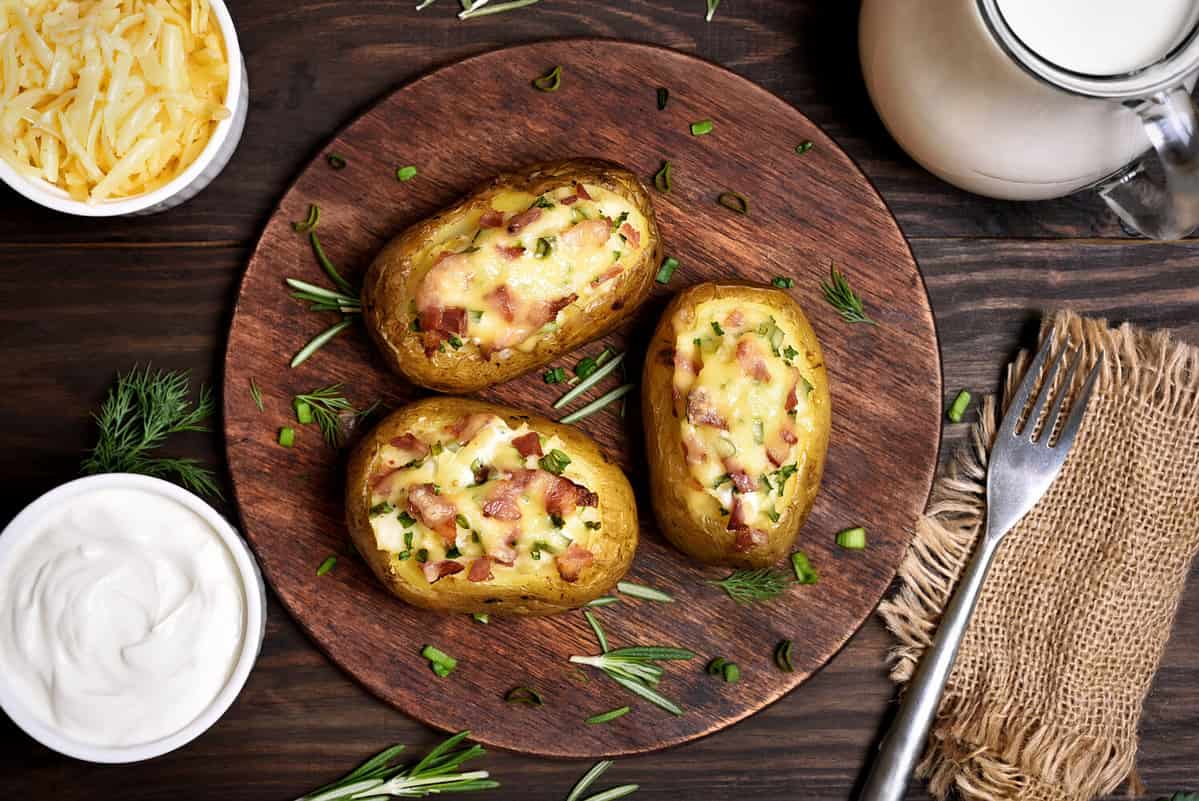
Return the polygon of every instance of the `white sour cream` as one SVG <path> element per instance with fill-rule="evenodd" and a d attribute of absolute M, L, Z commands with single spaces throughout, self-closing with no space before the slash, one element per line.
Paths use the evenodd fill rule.
<path fill-rule="evenodd" d="M 0 573 L 0 678 L 22 699 L 36 718 L 75 741 L 96 745 L 121 746 L 147 743 L 175 733 L 197 718 L 227 684 L 240 653 L 245 632 L 246 603 L 239 574 L 230 552 L 210 523 L 183 505 L 159 494 L 131 489 L 98 489 L 72 497 L 50 514 L 7 557 Z"/>

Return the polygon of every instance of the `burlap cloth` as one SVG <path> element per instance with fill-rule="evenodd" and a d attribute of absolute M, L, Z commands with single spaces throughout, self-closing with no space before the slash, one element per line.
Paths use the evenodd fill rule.
<path fill-rule="evenodd" d="M 954 790 L 966 798 L 1079 801 L 1109 792 L 1134 775 L 1138 719 L 1169 634 L 1191 560 L 1199 547 L 1199 349 L 1174 341 L 1167 332 L 1148 333 L 1060 312 L 1041 334 L 1085 346 L 1091 361 L 1101 349 L 1106 355 L 1103 373 L 1070 456 L 1052 489 L 1003 541 L 951 675 L 919 774 L 928 778 L 931 795 L 941 799 Z M 893 680 L 904 683 L 936 631 L 938 616 L 980 532 L 985 510 L 985 464 L 998 422 L 995 402 L 986 399 L 970 443 L 936 484 L 926 517 L 918 524 L 914 543 L 900 569 L 901 588 L 879 610 L 900 644 L 893 650 Z M 1029 359 L 1024 354 L 1008 369 L 1007 396 L 1017 384 Z"/>

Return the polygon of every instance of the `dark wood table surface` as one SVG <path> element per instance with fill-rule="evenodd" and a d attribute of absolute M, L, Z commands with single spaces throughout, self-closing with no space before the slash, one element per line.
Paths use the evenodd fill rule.
<path fill-rule="evenodd" d="M 993 201 L 958 192 L 922 171 L 889 138 L 870 106 L 860 76 L 856 47 L 857 3 L 814 0 L 725 0 L 713 24 L 703 22 L 703 0 L 551 0 L 512 14 L 459 23 L 448 0 L 416 13 L 414 0 L 244 0 L 233 9 L 250 75 L 251 107 L 242 144 L 230 165 L 206 191 L 184 206 L 154 217 L 92 221 L 59 216 L 0 190 L 0 289 L 5 367 L 0 373 L 0 520 L 6 521 L 37 495 L 74 476 L 94 433 L 87 413 L 98 405 L 115 373 L 139 363 L 191 370 L 196 378 L 217 384 L 234 294 L 250 249 L 283 189 L 333 132 L 390 90 L 431 68 L 499 46 L 565 36 L 600 35 L 662 44 L 714 60 L 774 91 L 821 125 L 864 169 L 895 213 L 925 276 L 939 328 L 947 395 L 964 386 L 978 393 L 998 388 L 1001 364 L 1034 334 L 1043 309 L 1062 306 L 1154 327 L 1170 327 L 1199 344 L 1199 242 L 1155 243 L 1129 238 L 1095 198 L 1084 196 L 1034 204 Z M 374 699 L 325 659 L 272 598 L 264 650 L 241 696 L 227 715 L 190 746 L 148 763 L 119 768 L 73 762 L 38 746 L 0 715 L 0 797 L 15 799 L 201 799 L 249 801 L 292 798 L 334 777 L 386 744 L 403 741 L 419 752 L 439 736 Z M 851 798 L 894 697 L 884 667 L 890 639 L 877 620 L 871 620 L 821 673 L 782 701 L 729 730 L 676 749 L 617 763 L 600 786 L 639 781 L 641 799 Z M 1199 786 L 1199 581 L 1192 580 L 1142 720 L 1139 770 L 1151 796 Z M 486 798 L 560 800 L 587 764 L 496 753 L 485 761 L 506 786 Z M 174 447 L 224 468 L 221 436 L 188 434 Z M 942 459 L 966 431 L 960 425 L 947 427 Z M 912 785 L 910 798 L 927 798 L 922 785 Z"/>

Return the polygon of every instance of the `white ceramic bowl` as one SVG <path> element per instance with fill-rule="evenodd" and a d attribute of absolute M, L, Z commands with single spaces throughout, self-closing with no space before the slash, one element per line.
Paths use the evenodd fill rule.
<path fill-rule="evenodd" d="M 42 495 L 18 514 L 0 534 L 0 565 L 13 554 L 19 544 L 38 530 L 38 525 L 48 512 L 59 508 L 68 498 L 101 489 L 130 489 L 153 493 L 174 501 L 195 513 L 210 525 L 227 547 L 240 577 L 245 605 L 244 625 L 241 649 L 227 682 L 202 713 L 181 729 L 163 738 L 140 744 L 108 747 L 78 742 L 69 738 L 34 715 L 16 690 L 0 674 L 0 707 L 15 724 L 40 743 L 62 754 L 94 763 L 128 763 L 149 759 L 177 749 L 201 735 L 226 712 L 241 691 L 258 656 L 265 631 L 266 598 L 263 580 L 250 549 L 229 523 L 216 510 L 193 494 L 172 483 L 159 479 L 135 474 L 113 473 L 80 478 L 62 485 Z"/>
<path fill-rule="evenodd" d="M 230 117 L 219 122 L 208 142 L 195 161 L 174 179 L 154 191 L 131 197 L 88 203 L 73 199 L 66 191 L 42 179 L 31 179 L 17 172 L 4 160 L 0 158 L 0 180 L 25 197 L 43 206 L 68 214 L 90 217 L 145 215 L 167 210 L 192 198 L 208 185 L 229 162 L 240 140 L 243 131 L 249 104 L 248 82 L 243 58 L 234 26 L 224 0 L 209 0 L 222 34 L 229 63 L 229 77 L 224 103 L 231 112 Z"/>

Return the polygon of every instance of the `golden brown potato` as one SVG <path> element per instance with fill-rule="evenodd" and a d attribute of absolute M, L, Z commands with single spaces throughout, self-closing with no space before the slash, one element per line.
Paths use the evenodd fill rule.
<path fill-rule="evenodd" d="M 349 461 L 346 500 L 347 523 L 356 547 L 386 588 L 414 606 L 450 612 L 547 614 L 575 608 L 605 593 L 627 572 L 637 545 L 639 529 L 633 493 L 622 471 L 608 460 L 593 441 L 577 429 L 502 406 L 456 397 L 433 397 L 407 405 L 383 419 L 356 448 Z"/>
<path fill-rule="evenodd" d="M 703 283 L 683 291 L 667 307 L 651 341 L 643 374 L 642 405 L 654 509 L 662 532 L 676 547 L 702 562 L 742 567 L 760 567 L 774 564 L 790 550 L 818 492 L 828 444 L 830 404 L 826 371 L 817 338 L 798 304 L 783 291 L 743 284 Z"/>
<path fill-rule="evenodd" d="M 649 193 L 634 174 L 607 161 L 583 159 L 535 165 L 496 177 L 457 204 L 405 230 L 379 253 L 367 274 L 361 295 L 365 324 L 391 367 L 416 384 L 444 392 L 467 393 L 514 378 L 613 330 L 647 298 L 661 257 L 660 239 Z"/>

